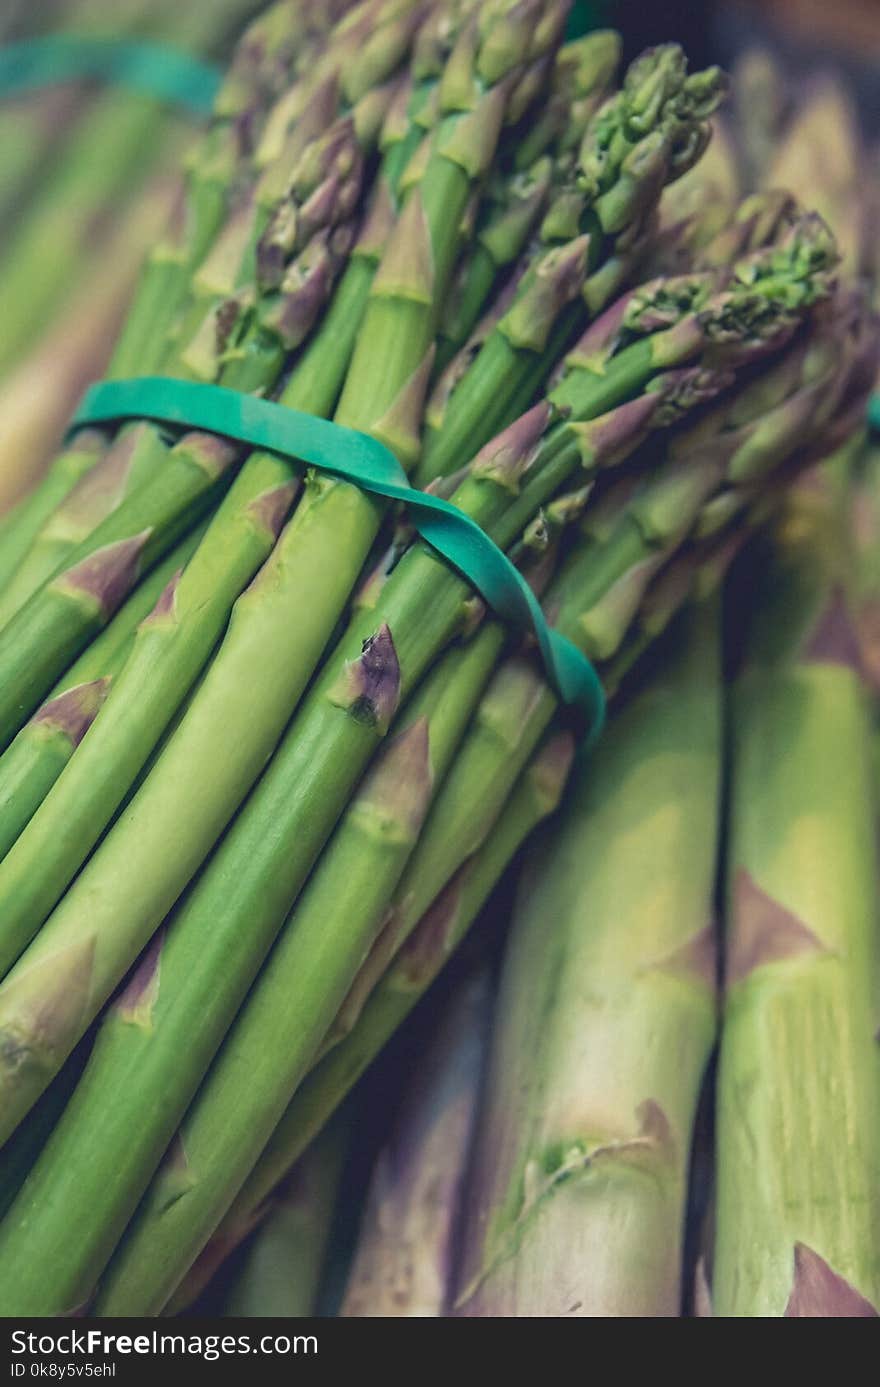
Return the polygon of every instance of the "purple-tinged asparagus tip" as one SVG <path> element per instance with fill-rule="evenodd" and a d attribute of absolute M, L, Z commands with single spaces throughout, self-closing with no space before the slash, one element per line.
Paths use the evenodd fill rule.
<path fill-rule="evenodd" d="M 451 880 L 423 915 L 412 933 L 401 948 L 394 970 L 405 980 L 413 990 L 418 991 L 436 975 L 450 953 L 461 908 L 463 881 L 468 868 L 467 862 Z"/>
<path fill-rule="evenodd" d="M 551 736 L 533 759 L 527 773 L 539 799 L 542 811 L 546 815 L 555 812 L 561 801 L 576 753 L 577 743 L 573 734 L 566 730 Z"/>
<path fill-rule="evenodd" d="M 258 496 L 248 505 L 248 512 L 258 527 L 266 531 L 272 538 L 277 540 L 292 506 L 301 488 L 301 482 L 298 478 L 270 489 Z"/>
<path fill-rule="evenodd" d="M 160 929 L 154 936 L 131 975 L 128 982 L 112 1006 L 111 1013 L 123 1021 L 140 1027 L 145 1030 L 151 1029 L 154 1009 L 159 994 L 161 959 L 164 942 L 164 930 Z"/>
<path fill-rule="evenodd" d="M 101 708 L 110 688 L 111 678 L 105 677 L 91 682 L 81 684 L 65 691 L 43 705 L 31 720 L 31 725 L 44 727 L 50 730 L 59 732 L 66 736 L 74 749 L 80 744 Z"/>
<path fill-rule="evenodd" d="M 0 987 L 0 1008 L 3 1016 L 13 1019 L 0 1022 L 0 1070 L 8 1080 L 20 1072 L 38 1071 L 45 1066 L 47 1057 L 67 1054 L 83 1031 L 83 1022 L 88 1013 L 94 972 L 95 940 L 93 935 L 74 942 L 26 967 L 14 968 Z"/>
<path fill-rule="evenodd" d="M 371 296 L 410 300 L 428 305 L 433 302 L 435 275 L 434 257 L 429 224 L 420 188 L 415 188 L 407 199 L 404 208 L 389 237 L 371 289 Z"/>
<path fill-rule="evenodd" d="M 141 554 L 152 532 L 148 529 L 133 537 L 105 546 L 72 567 L 53 581 L 52 588 L 94 606 L 105 618 L 111 616 L 131 590 L 138 578 Z"/>
<path fill-rule="evenodd" d="M 735 876 L 732 931 L 727 958 L 726 985 L 730 988 L 747 979 L 756 970 L 768 965 L 810 953 L 825 952 L 824 946 L 806 924 L 760 887 L 745 869 L 739 868 Z"/>
<path fill-rule="evenodd" d="M 383 829 L 399 840 L 413 842 L 417 839 L 430 803 L 433 784 L 430 750 L 429 723 L 427 717 L 420 717 L 386 746 L 368 775 L 357 797 L 357 805 L 383 824 Z"/>
<path fill-rule="evenodd" d="M 420 448 L 425 401 L 430 384 L 436 348 L 433 342 L 419 365 L 403 386 L 383 416 L 370 427 L 370 432 L 388 445 L 405 465 L 410 465 L 417 460 Z"/>
<path fill-rule="evenodd" d="M 656 424 L 662 401 L 662 396 L 646 393 L 592 420 L 566 424 L 566 428 L 577 442 L 583 466 L 590 472 L 613 465 L 632 450 Z"/>
<path fill-rule="evenodd" d="M 536 451 L 547 429 L 555 417 L 554 407 L 548 402 L 542 401 L 518 419 L 482 448 L 471 465 L 471 475 L 476 479 L 490 481 L 514 494 L 518 492 L 521 479 L 534 460 Z"/>
<path fill-rule="evenodd" d="M 525 282 L 523 289 L 499 324 L 499 329 L 514 347 L 522 350 L 543 351 L 562 310 L 578 298 L 585 282 L 590 236 L 581 237 L 544 255 L 532 277 Z"/>
<path fill-rule="evenodd" d="M 377 632 L 364 642 L 362 652 L 358 659 L 347 663 L 338 683 L 329 695 L 331 702 L 344 709 L 357 720 L 372 726 L 384 737 L 396 712 L 400 697 L 401 673 L 391 632 L 384 622 Z"/>
<path fill-rule="evenodd" d="M 736 375 L 735 371 L 722 369 L 709 369 L 695 366 L 664 372 L 654 378 L 649 387 L 649 392 L 658 394 L 661 402 L 654 423 L 658 427 L 669 427 L 683 416 L 715 398 L 735 383 Z"/>
<path fill-rule="evenodd" d="M 590 325 L 568 354 L 561 369 L 585 369 L 601 373 L 608 358 L 615 350 L 633 299 L 633 290 L 620 297 L 601 313 Z"/>
<path fill-rule="evenodd" d="M 655 969 L 709 988 L 714 995 L 717 984 L 718 960 L 718 934 L 715 926 L 709 924 L 675 950 L 652 965 Z"/>
<path fill-rule="evenodd" d="M 863 675 L 862 653 L 856 630 L 844 591 L 837 586 L 830 595 L 816 622 L 802 653 L 802 661 L 807 664 L 830 664 L 849 669 L 859 676 Z"/>
<path fill-rule="evenodd" d="M 796 1243 L 794 1250 L 794 1273 L 792 1289 L 783 1317 L 847 1317 L 878 1317 L 878 1309 L 847 1280 L 833 1270 L 826 1260 L 804 1243 Z"/>

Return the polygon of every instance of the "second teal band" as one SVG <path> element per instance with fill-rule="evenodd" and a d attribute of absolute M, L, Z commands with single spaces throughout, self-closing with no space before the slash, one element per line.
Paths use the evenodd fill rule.
<path fill-rule="evenodd" d="M 98 38 L 60 33 L 23 41 L 0 48 L 0 96 L 9 96 L 68 81 L 94 79 L 128 87 L 203 116 L 210 113 L 221 79 L 219 70 L 180 50 L 142 41 Z"/>

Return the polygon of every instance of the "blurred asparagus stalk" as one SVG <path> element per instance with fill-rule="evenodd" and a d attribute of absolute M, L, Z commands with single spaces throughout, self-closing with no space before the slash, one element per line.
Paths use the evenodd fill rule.
<path fill-rule="evenodd" d="M 661 650 L 652 678 L 616 715 L 596 755 L 583 767 L 552 840 L 537 844 L 526 867 L 505 960 L 465 1229 L 456 1313 L 474 1316 L 659 1316 L 680 1314 L 684 1211 L 692 1124 L 703 1074 L 715 1037 L 715 940 L 713 904 L 721 803 L 722 710 L 718 611 L 714 604 L 688 615 Z"/>
<path fill-rule="evenodd" d="M 253 1235 L 223 1305 L 223 1316 L 251 1318 L 301 1317 L 314 1315 L 330 1235 L 335 1203 L 351 1133 L 349 1114 L 341 1113 L 298 1164 L 280 1191 L 266 1218 Z"/>
<path fill-rule="evenodd" d="M 5 422 L 0 450 L 0 513 L 16 503 L 42 474 L 86 385 L 99 378 L 134 284 L 145 247 L 157 238 L 170 207 L 172 191 L 167 178 L 152 182 L 97 243 L 73 297 L 21 364 L 7 375 L 0 388 L 0 411 Z"/>
<path fill-rule="evenodd" d="M 159 100 L 131 90 L 114 89 L 102 92 L 89 104 L 64 147 L 64 157 L 53 170 L 6 241 L 0 261 L 0 292 L 4 305 L 4 330 L 0 352 L 0 371 L 8 370 L 34 341 L 77 280 L 83 251 L 109 208 L 118 207 L 134 186 L 165 156 L 168 131 L 173 131 L 176 117 Z M 223 6 L 162 7 L 151 25 L 151 7 L 144 3 L 138 29 L 145 38 L 160 38 L 196 53 L 222 44 L 227 32 L 250 6 L 249 0 L 224 0 Z"/>
<path fill-rule="evenodd" d="M 756 602 L 733 702 L 733 793 L 731 807 L 725 1005 L 718 1084 L 717 1209 L 712 1285 L 716 1316 L 874 1316 L 880 1306 L 880 1198 L 876 1177 L 880 1128 L 880 1073 L 875 1034 L 880 958 L 870 697 L 864 684 L 847 599 L 850 544 L 827 472 L 816 472 L 792 494 L 756 567 Z"/>
<path fill-rule="evenodd" d="M 488 1041 L 492 994 L 488 970 L 482 969 L 460 983 L 451 999 L 444 999 L 443 1012 L 424 1053 L 417 1057 L 416 1075 L 407 1087 L 395 1125 L 376 1162 L 341 1314 L 346 1317 L 441 1317 L 447 1314 L 453 1282 L 457 1229 Z"/>

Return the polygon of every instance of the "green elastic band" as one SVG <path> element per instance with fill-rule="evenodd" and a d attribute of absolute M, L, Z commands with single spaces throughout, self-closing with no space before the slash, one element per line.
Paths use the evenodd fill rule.
<path fill-rule="evenodd" d="M 871 398 L 869 405 L 868 419 L 870 427 L 874 430 L 880 432 L 880 393 L 875 393 Z"/>
<path fill-rule="evenodd" d="M 605 696 L 594 666 L 573 643 L 548 627 L 539 603 L 520 573 L 477 523 L 452 504 L 412 487 L 393 452 L 373 437 L 288 407 L 217 386 L 187 382 L 161 376 L 97 383 L 88 390 L 73 419 L 71 431 L 88 425 L 137 418 L 214 433 L 289 458 L 297 459 L 376 494 L 406 504 L 422 537 L 466 578 L 499 616 L 508 622 L 534 631 L 549 678 L 564 702 L 577 708 L 583 717 L 590 742 L 598 736 L 604 722 Z"/>
<path fill-rule="evenodd" d="M 8 96 L 68 81 L 92 78 L 141 91 L 170 104 L 181 106 L 199 115 L 209 114 L 222 79 L 219 70 L 179 50 L 147 42 L 61 34 L 54 34 L 9 45 L 0 49 L 0 95 Z"/>

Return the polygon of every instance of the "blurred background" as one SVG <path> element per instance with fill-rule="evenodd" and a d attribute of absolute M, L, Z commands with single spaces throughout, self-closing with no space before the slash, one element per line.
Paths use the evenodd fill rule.
<path fill-rule="evenodd" d="M 880 135 L 880 0 L 782 0 L 656 0 L 650 5 L 641 0 L 587 0 L 578 6 L 580 22 L 610 22 L 623 29 L 628 57 L 648 44 L 674 39 L 685 44 L 694 63 L 717 62 L 731 66 L 739 54 L 758 45 L 771 48 L 796 74 L 806 74 L 830 65 L 845 73 L 858 106 L 860 118 L 867 134 Z"/>

